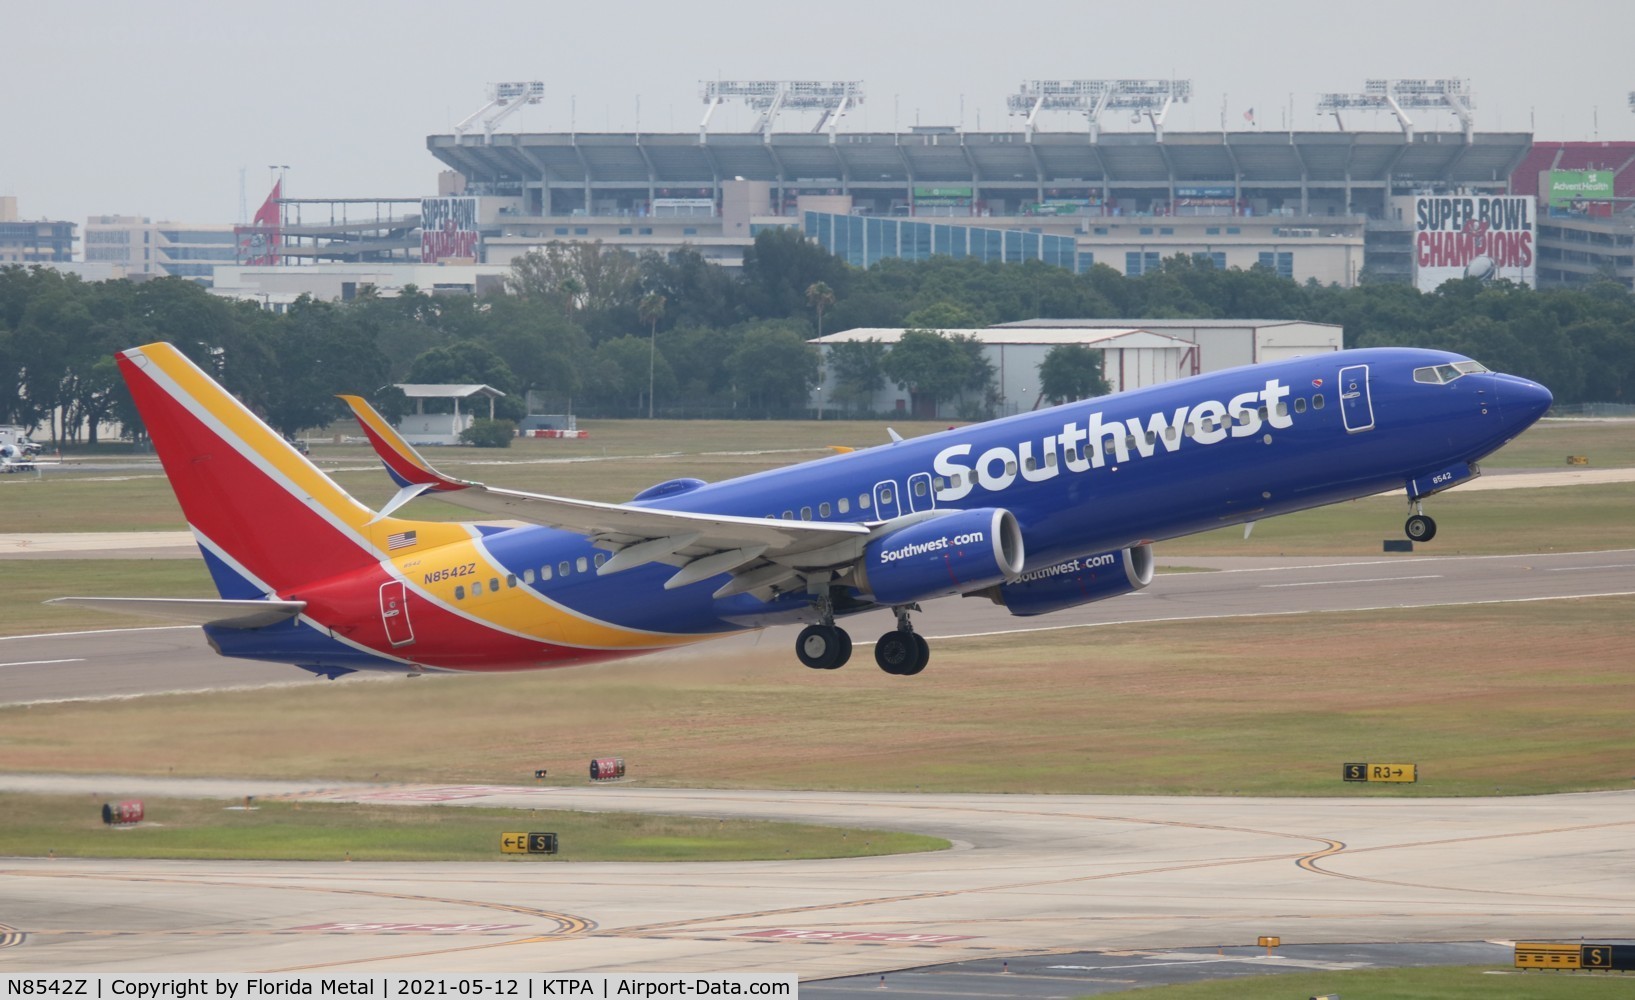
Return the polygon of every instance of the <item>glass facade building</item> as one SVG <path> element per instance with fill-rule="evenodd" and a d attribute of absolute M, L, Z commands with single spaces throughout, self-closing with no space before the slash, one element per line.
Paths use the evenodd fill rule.
<path fill-rule="evenodd" d="M 804 235 L 854 266 L 866 268 L 883 259 L 924 260 L 937 255 L 1005 263 L 1038 260 L 1079 273 L 1093 266 L 1093 254 L 1079 253 L 1075 237 L 1018 230 L 959 225 L 908 218 L 857 216 L 806 211 L 803 218 Z"/>

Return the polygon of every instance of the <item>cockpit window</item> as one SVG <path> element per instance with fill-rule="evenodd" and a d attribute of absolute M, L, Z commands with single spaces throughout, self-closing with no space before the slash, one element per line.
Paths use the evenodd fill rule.
<path fill-rule="evenodd" d="M 1487 373 L 1491 371 L 1477 361 L 1464 361 L 1415 369 L 1413 375 L 1416 382 L 1435 384 L 1447 384 L 1467 374 L 1476 374 Z"/>

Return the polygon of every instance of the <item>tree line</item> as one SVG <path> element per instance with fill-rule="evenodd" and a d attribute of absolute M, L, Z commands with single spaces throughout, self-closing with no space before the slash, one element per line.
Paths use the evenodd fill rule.
<path fill-rule="evenodd" d="M 1428 294 L 1401 284 L 1365 283 L 1351 289 L 1285 280 L 1266 268 L 1222 270 L 1181 255 L 1134 279 L 1099 264 L 1082 275 L 1037 262 L 1005 265 L 942 257 L 916 262 L 887 259 L 866 270 L 852 268 L 789 229 L 759 233 L 737 272 L 709 263 L 693 250 L 635 255 L 593 243 L 553 244 L 517 260 L 502 291 L 482 296 L 434 294 L 410 287 L 389 298 L 366 287 L 349 303 L 300 299 L 282 314 L 218 297 L 183 279 L 90 282 L 45 268 L 0 268 L 0 422 L 39 426 L 56 441 L 93 443 L 104 421 L 140 428 L 111 356 L 118 350 L 154 340 L 171 340 L 283 433 L 295 434 L 344 416 L 334 394 L 364 394 L 390 415 L 404 404 L 394 382 L 483 382 L 505 391 L 501 416 L 520 417 L 526 391 L 540 393 L 546 410 L 609 417 L 786 417 L 808 415 L 808 396 L 819 381 L 819 357 L 806 341 L 817 334 L 861 327 L 905 327 L 922 330 L 893 349 L 865 342 L 835 351 L 828 362 L 835 391 L 825 405 L 854 412 L 885 383 L 958 403 L 963 416 L 980 417 L 993 410 L 992 373 L 972 340 L 932 333 L 1034 318 L 1239 318 L 1304 320 L 1340 324 L 1348 347 L 1406 345 L 1449 349 L 1549 385 L 1559 402 L 1635 402 L 1635 296 L 1612 279 L 1571 290 L 1534 291 L 1509 282 L 1453 281 Z M 1040 383 L 1051 399 L 1098 392 L 1094 351 L 1060 351 Z"/>

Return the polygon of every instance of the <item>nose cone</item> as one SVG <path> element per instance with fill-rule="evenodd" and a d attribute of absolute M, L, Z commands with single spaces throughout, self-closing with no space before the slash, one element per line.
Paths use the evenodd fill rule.
<path fill-rule="evenodd" d="M 1525 379 L 1511 376 L 1506 378 L 1498 394 L 1505 420 L 1512 424 L 1517 432 L 1529 427 L 1546 413 L 1553 403 L 1553 394 L 1541 384 Z"/>

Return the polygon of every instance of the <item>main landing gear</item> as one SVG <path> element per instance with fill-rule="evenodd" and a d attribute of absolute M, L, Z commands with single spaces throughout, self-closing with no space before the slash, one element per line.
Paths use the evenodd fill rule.
<path fill-rule="evenodd" d="M 925 639 L 913 631 L 908 612 L 919 609 L 917 604 L 893 607 L 898 623 L 896 629 L 881 636 L 875 646 L 875 659 L 882 670 L 889 674 L 900 676 L 914 676 L 926 667 L 930 654 L 929 646 Z M 847 662 L 852 652 L 852 640 L 847 632 L 833 623 L 832 607 L 827 598 L 820 598 L 817 605 L 824 620 L 803 629 L 796 641 L 796 654 L 802 664 L 813 669 L 830 670 L 839 668 Z"/>
<path fill-rule="evenodd" d="M 1406 520 L 1404 527 L 1405 535 L 1413 542 L 1428 542 L 1435 537 L 1437 530 L 1436 522 L 1430 517 L 1424 514 L 1422 505 L 1417 499 L 1414 503 L 1415 513 Z"/>
<path fill-rule="evenodd" d="M 889 674 L 901 676 L 912 676 L 922 671 L 928 663 L 930 652 L 927 641 L 914 631 L 909 616 L 909 610 L 918 610 L 917 604 L 893 607 L 898 623 L 896 629 L 881 636 L 876 642 L 875 657 L 880 668 Z"/>

